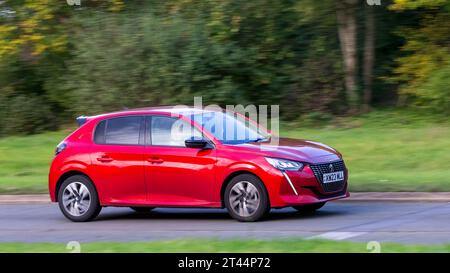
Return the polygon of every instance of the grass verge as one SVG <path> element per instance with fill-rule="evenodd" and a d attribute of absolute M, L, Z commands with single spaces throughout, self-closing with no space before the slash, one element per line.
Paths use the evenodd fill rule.
<path fill-rule="evenodd" d="M 350 191 L 450 191 L 450 123 L 445 120 L 437 121 L 432 117 L 385 111 L 380 111 L 353 118 L 346 118 L 320 122 L 321 127 L 313 128 L 311 123 L 282 124 L 281 136 L 315 140 L 329 145 L 339 150 L 343 155 L 350 172 Z M 70 132 L 64 131 L 27 136 L 8 137 L 0 139 L 0 194 L 47 193 L 47 177 L 49 165 L 53 156 L 55 146 Z"/>
<path fill-rule="evenodd" d="M 172 253 L 193 252 L 214 253 L 225 252 L 237 253 L 241 252 L 258 253 L 363 253 L 369 253 L 366 243 L 342 242 L 323 240 L 310 240 L 296 239 L 274 240 L 265 241 L 259 240 L 208 240 L 174 240 L 170 241 L 136 242 L 118 243 L 114 242 L 96 243 L 81 243 L 80 251 L 84 253 L 126 253 L 130 252 L 137 253 Z M 58 243 L 0 243 L 0 252 L 27 253 L 43 252 L 60 253 L 68 252 L 71 250 L 66 249 L 66 244 Z M 406 252 L 410 253 L 421 252 L 442 252 L 446 253 L 450 252 L 450 245 L 405 245 L 390 243 L 381 243 L 380 251 L 383 253 L 402 253 Z"/>

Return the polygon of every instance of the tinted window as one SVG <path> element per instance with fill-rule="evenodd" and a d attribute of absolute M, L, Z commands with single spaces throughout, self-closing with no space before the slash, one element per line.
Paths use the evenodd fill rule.
<path fill-rule="evenodd" d="M 153 116 L 151 119 L 151 141 L 152 145 L 169 146 L 178 146 L 185 147 L 184 141 L 191 137 L 200 137 L 202 136 L 201 132 L 191 125 L 183 120 L 175 118 L 170 117 L 158 116 Z"/>
<path fill-rule="evenodd" d="M 94 136 L 94 142 L 97 143 L 104 143 L 105 140 L 105 136 L 106 120 L 102 121 L 96 126 L 96 128 Z"/>
<path fill-rule="evenodd" d="M 120 118 L 115 118 L 107 120 L 105 134 L 105 142 L 103 143 L 110 144 L 116 144 L 135 145 L 139 145 L 139 134 L 142 117 L 122 117 Z"/>

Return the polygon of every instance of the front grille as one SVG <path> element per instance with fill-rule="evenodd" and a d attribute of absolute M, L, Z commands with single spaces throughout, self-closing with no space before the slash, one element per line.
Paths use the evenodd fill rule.
<path fill-rule="evenodd" d="M 345 176 L 344 179 L 339 181 L 328 183 L 323 183 L 323 174 L 326 173 L 341 171 L 344 171 L 344 176 L 345 174 L 345 165 L 344 163 L 341 159 L 340 161 L 330 162 L 332 163 L 315 164 L 311 164 L 310 167 L 314 173 L 314 174 L 316 178 L 320 183 L 322 187 L 322 189 L 326 192 L 334 192 L 343 190 L 345 186 Z M 332 170 L 330 170 L 330 165 L 332 165 Z"/>

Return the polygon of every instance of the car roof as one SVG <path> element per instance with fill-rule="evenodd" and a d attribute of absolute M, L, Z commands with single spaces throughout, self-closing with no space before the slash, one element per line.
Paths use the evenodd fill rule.
<path fill-rule="evenodd" d="M 142 108 L 126 109 L 119 111 L 111 112 L 98 115 L 90 116 L 84 118 L 91 119 L 104 118 L 117 116 L 121 116 L 129 114 L 164 114 L 168 115 L 172 114 L 181 115 L 189 115 L 210 112 L 215 112 L 224 111 L 219 109 L 215 109 L 217 110 L 211 109 L 205 109 L 193 107 L 185 106 L 161 106 L 157 107 L 146 107 Z M 81 118 L 84 116 L 80 117 Z"/>

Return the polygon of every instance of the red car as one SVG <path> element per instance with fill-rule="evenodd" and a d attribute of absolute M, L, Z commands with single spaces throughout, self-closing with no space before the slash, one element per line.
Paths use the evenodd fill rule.
<path fill-rule="evenodd" d="M 232 112 L 222 111 L 211 111 L 189 108 L 167 108 L 140 109 L 79 118 L 80 127 L 58 145 L 49 173 L 49 189 L 51 200 L 58 203 L 63 214 L 72 221 L 90 221 L 98 215 L 102 207 L 111 206 L 129 207 L 138 212 L 146 212 L 157 207 L 183 207 L 226 208 L 231 216 L 240 221 L 255 221 L 262 218 L 272 208 L 292 207 L 301 211 L 315 211 L 331 200 L 348 197 L 347 184 L 348 173 L 340 153 L 326 145 L 311 141 L 280 138 L 278 144 L 272 142 L 269 132 L 260 128 L 256 123 Z"/>

